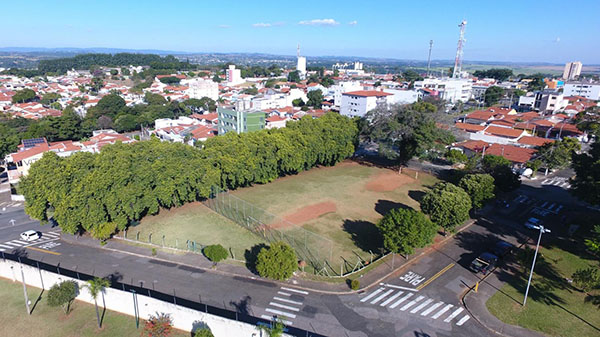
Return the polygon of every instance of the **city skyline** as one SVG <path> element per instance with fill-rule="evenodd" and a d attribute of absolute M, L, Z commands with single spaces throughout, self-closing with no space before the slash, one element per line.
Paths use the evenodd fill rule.
<path fill-rule="evenodd" d="M 362 3 L 353 1 L 322 3 L 308 1 L 301 4 L 285 4 L 265 0 L 260 7 L 245 3 L 226 2 L 203 4 L 181 1 L 176 9 L 169 10 L 155 1 L 143 2 L 136 1 L 120 2 L 111 0 L 98 4 L 84 4 L 73 1 L 47 2 L 35 1 L 25 4 L 5 3 L 7 12 L 27 13 L 7 17 L 5 23 L 14 33 L 0 38 L 0 47 L 91 48 L 149 49 L 204 53 L 261 53 L 279 55 L 294 55 L 296 44 L 300 42 L 302 56 L 346 56 L 419 60 L 426 60 L 430 40 L 434 40 L 432 60 L 450 60 L 454 58 L 458 36 L 458 25 L 462 19 L 468 20 L 464 60 L 508 62 L 538 62 L 559 63 L 578 61 L 588 64 L 599 64 L 600 49 L 593 36 L 600 30 L 600 24 L 592 18 L 600 7 L 597 2 L 585 1 L 562 7 L 563 2 L 551 1 L 540 5 L 509 1 L 502 6 L 469 2 L 459 5 L 441 2 L 424 5 L 412 3 L 381 2 L 379 7 L 361 8 Z M 578 17 L 566 25 L 554 24 L 547 19 L 558 7 L 563 18 Z"/>

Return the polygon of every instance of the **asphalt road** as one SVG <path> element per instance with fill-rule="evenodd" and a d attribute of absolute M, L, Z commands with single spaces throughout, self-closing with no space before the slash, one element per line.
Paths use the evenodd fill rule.
<path fill-rule="evenodd" d="M 28 217 L 21 208 L 10 207 L 0 213 L 0 248 L 7 252 L 19 249 L 32 259 L 97 276 L 112 278 L 124 283 L 146 287 L 210 305 L 265 318 L 278 315 L 284 318 L 288 325 L 329 336 L 409 336 L 413 337 L 438 336 L 492 336 L 492 334 L 471 317 L 461 305 L 460 299 L 465 290 L 475 284 L 482 277 L 467 269 L 472 260 L 500 239 L 518 245 L 535 233 L 524 229 L 521 222 L 536 208 L 550 209 L 550 217 L 562 212 L 551 212 L 572 207 L 578 203 L 568 195 L 567 185 L 543 183 L 545 179 L 565 176 L 558 174 L 524 183 L 517 192 L 507 197 L 510 208 L 498 207 L 444 245 L 405 266 L 379 284 L 357 294 L 333 295 L 301 290 L 260 279 L 250 280 L 164 262 L 150 258 L 65 242 L 57 236 L 58 229 L 40 225 Z M 19 233 L 31 229 L 42 231 L 42 239 L 32 243 L 25 243 L 19 240 Z M 395 259 L 399 265 L 402 259 Z"/>

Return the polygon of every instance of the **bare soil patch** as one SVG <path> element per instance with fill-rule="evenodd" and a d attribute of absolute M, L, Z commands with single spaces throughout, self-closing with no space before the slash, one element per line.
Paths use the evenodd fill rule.
<path fill-rule="evenodd" d="M 392 191 L 398 188 L 403 185 L 414 182 L 414 179 L 404 174 L 399 174 L 396 172 L 389 171 L 378 174 L 370 180 L 365 184 L 365 188 L 370 191 L 379 192 L 385 192 Z"/>
<path fill-rule="evenodd" d="M 275 228 L 281 228 L 290 227 L 289 222 L 296 225 L 302 225 L 302 224 L 326 214 L 335 212 L 337 211 L 337 207 L 335 203 L 331 201 L 327 201 L 305 206 L 290 214 L 283 218 L 287 221 L 282 221 L 275 223 L 270 227 Z"/>

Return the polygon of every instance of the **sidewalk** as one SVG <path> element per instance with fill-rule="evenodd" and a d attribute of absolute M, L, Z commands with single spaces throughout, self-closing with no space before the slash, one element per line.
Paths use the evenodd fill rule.
<path fill-rule="evenodd" d="M 403 268 L 417 261 L 423 256 L 452 240 L 455 236 L 449 235 L 445 237 L 437 236 L 433 244 L 425 248 L 416 250 L 416 253 L 411 255 L 408 260 L 397 254 L 394 258 L 394 265 L 392 270 L 392 255 L 388 256 L 381 261 L 377 265 L 361 276 L 351 275 L 344 277 L 332 278 L 332 281 L 326 281 L 312 280 L 297 274 L 285 282 L 280 282 L 310 291 L 333 294 L 348 294 L 362 291 L 378 284 L 391 275 L 399 274 Z M 80 236 L 62 233 L 61 239 L 72 244 L 82 245 L 154 259 L 165 263 L 178 264 L 211 272 L 238 277 L 242 277 L 255 280 L 263 278 L 251 272 L 247 267 L 232 263 L 220 263 L 216 266 L 200 253 L 196 253 L 179 251 L 171 253 L 161 250 L 160 246 L 156 246 L 156 256 L 151 255 L 153 246 L 128 242 L 119 238 L 108 240 L 105 246 L 100 245 L 99 241 L 88 236 Z M 355 278 L 359 279 L 361 286 L 358 291 L 351 291 L 345 280 Z M 466 229 L 475 222 L 471 220 L 460 228 L 457 233 Z M 264 278 L 265 282 L 278 282 L 273 280 Z"/>

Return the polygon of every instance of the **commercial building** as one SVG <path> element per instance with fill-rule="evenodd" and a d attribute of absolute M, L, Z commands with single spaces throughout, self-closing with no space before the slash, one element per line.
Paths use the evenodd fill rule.
<path fill-rule="evenodd" d="M 454 78 L 426 78 L 421 81 L 415 81 L 414 86 L 415 90 L 424 89 L 429 89 L 437 92 L 440 99 L 446 100 L 456 104 L 459 101 L 466 102 L 472 97 L 472 81 L 468 79 Z"/>
<path fill-rule="evenodd" d="M 564 96 L 568 97 L 571 96 L 580 96 L 588 99 L 595 100 L 600 100 L 600 83 L 588 81 L 573 81 L 571 82 L 567 82 L 564 87 Z"/>
<path fill-rule="evenodd" d="M 570 63 L 566 63 L 563 73 L 563 79 L 568 80 L 572 80 L 578 78 L 581 73 L 582 67 L 582 63 L 580 62 L 568 62 Z"/>
<path fill-rule="evenodd" d="M 193 99 L 200 99 L 204 97 L 207 97 L 213 100 L 218 100 L 219 91 L 217 83 L 209 79 L 196 78 L 182 81 L 181 84 L 189 86 L 185 91 L 186 95 Z"/>
<path fill-rule="evenodd" d="M 370 90 L 357 91 L 347 92 L 342 94 L 342 100 L 340 114 L 347 116 L 364 116 L 368 112 L 379 106 L 391 104 L 390 98 L 393 94 L 380 91 Z"/>
<path fill-rule="evenodd" d="M 265 122 L 266 116 L 265 112 L 259 111 L 252 112 L 229 109 L 219 107 L 217 110 L 218 116 L 218 134 L 221 135 L 230 132 L 242 133 L 261 130 L 265 128 Z"/>

